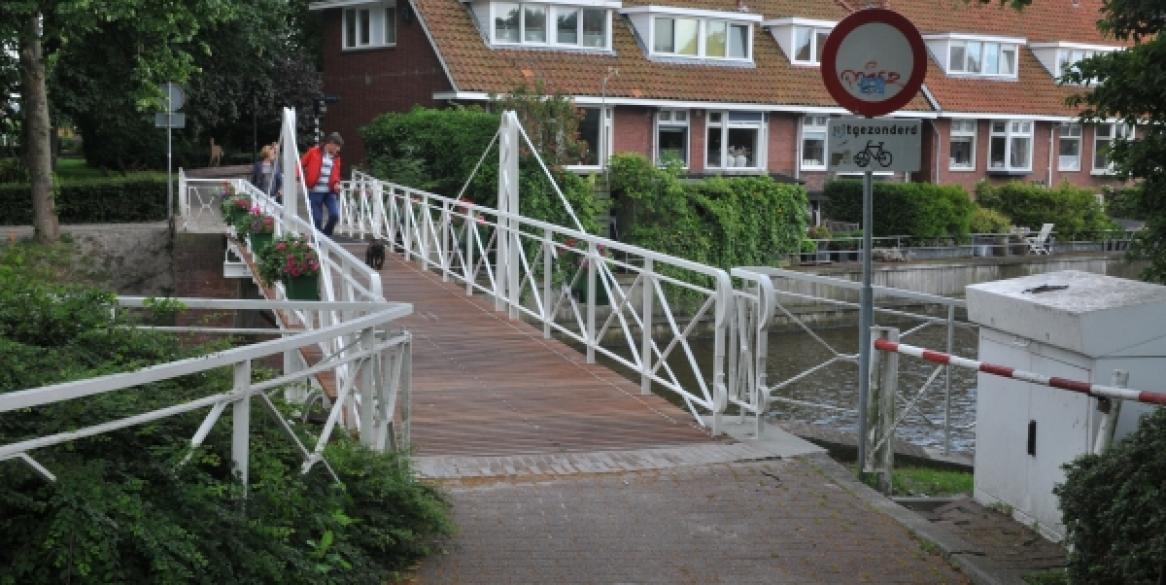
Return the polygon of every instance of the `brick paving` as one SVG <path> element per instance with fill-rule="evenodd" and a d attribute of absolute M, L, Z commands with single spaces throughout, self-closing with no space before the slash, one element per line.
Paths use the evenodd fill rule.
<path fill-rule="evenodd" d="M 458 534 L 418 567 L 415 584 L 472 584 L 660 584 L 791 585 L 864 583 L 881 584 L 960 584 L 971 582 L 937 555 L 925 551 L 898 522 L 876 510 L 802 458 L 673 468 L 667 470 L 516 481 L 464 480 L 443 483 L 453 504 Z"/>

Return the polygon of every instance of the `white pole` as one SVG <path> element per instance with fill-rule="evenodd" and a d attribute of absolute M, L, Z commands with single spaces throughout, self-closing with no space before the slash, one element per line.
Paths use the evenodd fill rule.
<path fill-rule="evenodd" d="M 283 199 L 283 219 L 282 224 L 285 229 L 295 232 L 291 218 L 298 216 L 299 187 L 297 183 L 296 172 L 298 164 L 295 135 L 295 110 L 291 108 L 284 108 L 282 112 L 282 118 L 280 140 L 280 164 L 281 180 L 284 192 Z"/>
<path fill-rule="evenodd" d="M 519 214 L 518 171 L 518 120 L 514 111 L 503 112 L 499 143 L 500 157 L 498 192 L 498 208 L 505 214 L 513 216 Z M 499 224 L 497 237 L 499 266 L 496 279 L 500 298 L 507 299 L 510 305 L 508 314 L 511 319 L 518 318 L 519 274 L 519 241 L 517 220 L 504 216 L 499 218 Z"/>
<path fill-rule="evenodd" d="M 248 461 L 249 457 L 249 438 L 250 394 L 245 394 L 250 385 L 251 365 L 249 359 L 234 365 L 234 391 L 244 394 L 232 404 L 232 446 L 231 451 L 232 471 L 243 486 L 245 494 L 249 477 Z"/>

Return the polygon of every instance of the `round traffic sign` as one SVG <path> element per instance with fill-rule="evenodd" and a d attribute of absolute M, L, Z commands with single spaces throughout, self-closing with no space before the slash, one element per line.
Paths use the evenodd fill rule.
<path fill-rule="evenodd" d="M 897 110 L 911 101 L 920 88 L 927 69 L 926 51 L 921 35 L 911 22 L 898 13 L 886 9 L 872 8 L 854 12 L 836 25 L 825 41 L 821 63 L 821 73 L 827 90 L 840 105 L 857 114 L 869 117 L 880 116 Z"/>
<path fill-rule="evenodd" d="M 178 111 L 183 107 L 185 100 L 185 94 L 182 88 L 174 82 L 167 82 L 162 87 L 163 93 L 166 98 L 166 102 L 167 111 L 172 113 Z"/>

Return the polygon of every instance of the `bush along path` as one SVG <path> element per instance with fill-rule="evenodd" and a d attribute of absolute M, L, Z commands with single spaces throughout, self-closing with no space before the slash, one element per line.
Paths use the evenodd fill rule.
<path fill-rule="evenodd" d="M 18 462 L 1 462 L 3 478 L 0 488 L 0 584 L 75 583 L 384 583 L 428 553 L 432 540 L 450 531 L 446 501 L 435 489 L 414 481 L 405 456 L 370 452 L 346 437 L 334 441 L 325 454 L 343 482 L 339 486 L 324 472 L 299 475 L 300 455 L 272 417 L 256 416 L 251 423 L 251 480 L 246 494 L 230 472 L 230 429 L 220 424 L 186 465 L 179 464 L 204 413 L 198 412 L 37 451 L 34 455 L 58 476 L 52 484 Z M 0 393 L 127 370 L 204 353 L 208 348 L 185 349 L 171 336 L 130 327 L 124 317 L 113 316 L 114 297 L 97 289 L 51 283 L 56 267 L 37 266 L 38 255 L 28 246 L 11 246 L 0 252 Z M 231 385 L 231 373 L 225 370 L 110 394 L 0 415 L 0 444 L 50 434 L 222 391 Z M 310 441 L 313 427 L 296 425 L 295 431 Z"/>

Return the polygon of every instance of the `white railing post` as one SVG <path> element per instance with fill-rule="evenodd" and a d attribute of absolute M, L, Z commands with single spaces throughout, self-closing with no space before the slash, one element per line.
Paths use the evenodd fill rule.
<path fill-rule="evenodd" d="M 1102 455 L 1109 447 L 1113 438 L 1123 401 L 1109 398 L 1097 398 L 1097 410 L 1103 413 L 1097 433 L 1093 449 L 1093 454 Z M 1126 388 L 1128 383 L 1129 371 L 1117 369 L 1111 375 L 1111 385 L 1118 388 Z"/>
<path fill-rule="evenodd" d="M 413 213 L 412 206 L 413 200 L 411 194 L 407 191 L 402 191 L 401 195 L 402 205 L 402 210 L 405 214 L 404 221 L 404 236 L 403 240 L 404 244 L 404 258 L 406 262 L 410 261 L 412 257 L 415 219 Z"/>
<path fill-rule="evenodd" d="M 727 336 L 730 332 L 730 321 L 734 318 L 733 309 L 734 292 L 730 277 L 721 270 L 717 277 L 715 295 L 714 322 L 714 351 L 712 399 L 712 423 L 709 428 L 714 437 L 720 433 L 722 415 L 726 409 L 728 400 L 725 371 L 726 363 L 726 346 Z"/>
<path fill-rule="evenodd" d="M 587 346 L 586 363 L 590 364 L 595 363 L 595 347 L 599 344 L 598 333 L 596 326 L 596 266 L 598 255 L 596 244 L 589 241 L 585 259 L 586 273 L 586 310 Z"/>
<path fill-rule="evenodd" d="M 375 374 L 376 357 L 373 352 L 375 345 L 374 329 L 370 327 L 360 332 L 360 345 L 362 350 L 370 352 L 361 365 L 356 380 L 359 387 L 356 393 L 360 398 L 359 412 L 360 432 L 360 441 L 363 446 L 375 450 L 376 442 L 376 435 L 374 417 L 376 410 L 377 384 L 378 378 Z"/>
<path fill-rule="evenodd" d="M 465 286 L 466 296 L 472 296 L 473 292 L 473 286 L 476 279 L 474 253 L 474 244 L 477 237 L 477 221 L 474 210 L 470 209 L 466 212 L 465 227 L 465 257 L 464 264 Z"/>
<path fill-rule="evenodd" d="M 178 188 L 179 212 L 182 217 L 182 227 L 184 231 L 189 228 L 191 210 L 190 206 L 189 195 L 187 191 L 187 183 L 184 171 L 181 167 L 178 170 Z"/>
<path fill-rule="evenodd" d="M 868 376 L 871 393 L 866 412 L 859 415 L 867 417 L 866 435 L 858 437 L 858 441 L 865 441 L 871 448 L 863 450 L 865 457 L 860 463 L 862 473 L 873 472 L 879 474 L 879 488 L 885 494 L 891 493 L 895 440 L 895 402 L 897 393 L 898 371 L 898 353 L 876 351 L 873 346 L 875 339 L 881 339 L 895 343 L 899 341 L 899 332 L 898 328 L 880 327 L 871 327 L 872 342 L 870 368 Z"/>
<path fill-rule="evenodd" d="M 507 111 L 503 113 L 499 136 L 498 204 L 500 212 L 498 241 L 499 270 L 495 273 L 501 295 L 509 304 L 508 316 L 512 319 L 517 319 L 520 292 L 519 269 L 519 257 L 521 244 L 517 217 L 520 213 L 519 198 L 518 139 L 519 123 L 515 111 Z"/>
<path fill-rule="evenodd" d="M 556 318 L 553 313 L 556 303 L 552 303 L 551 296 L 552 292 L 555 252 L 552 231 L 547 227 L 543 232 L 543 239 L 542 246 L 543 252 L 542 305 L 543 337 L 547 339 L 551 339 L 551 322 Z"/>
<path fill-rule="evenodd" d="M 241 483 L 246 493 L 249 480 L 249 437 L 250 397 L 247 393 L 250 387 L 251 369 L 251 360 L 245 360 L 236 364 L 233 369 L 233 391 L 242 395 L 234 400 L 232 406 L 232 444 L 231 451 L 232 471 Z"/>
<path fill-rule="evenodd" d="M 651 258 L 645 258 L 641 277 L 641 315 L 642 325 L 640 354 L 641 352 L 641 375 L 640 386 L 642 395 L 651 394 L 652 351 L 653 341 L 653 319 L 655 288 L 654 263 Z"/>
<path fill-rule="evenodd" d="M 442 282 L 449 282 L 450 277 L 451 257 L 451 221 L 452 219 L 449 201 L 443 201 L 441 204 L 441 237 L 440 254 L 442 277 Z"/>
<path fill-rule="evenodd" d="M 295 110 L 291 108 L 284 108 L 282 112 L 282 118 L 280 142 L 280 165 L 281 179 L 284 191 L 282 224 L 285 230 L 295 233 L 293 218 L 297 218 L 299 213 L 298 206 L 300 199 L 300 189 L 296 173 L 299 163 L 296 150 L 295 131 Z"/>

